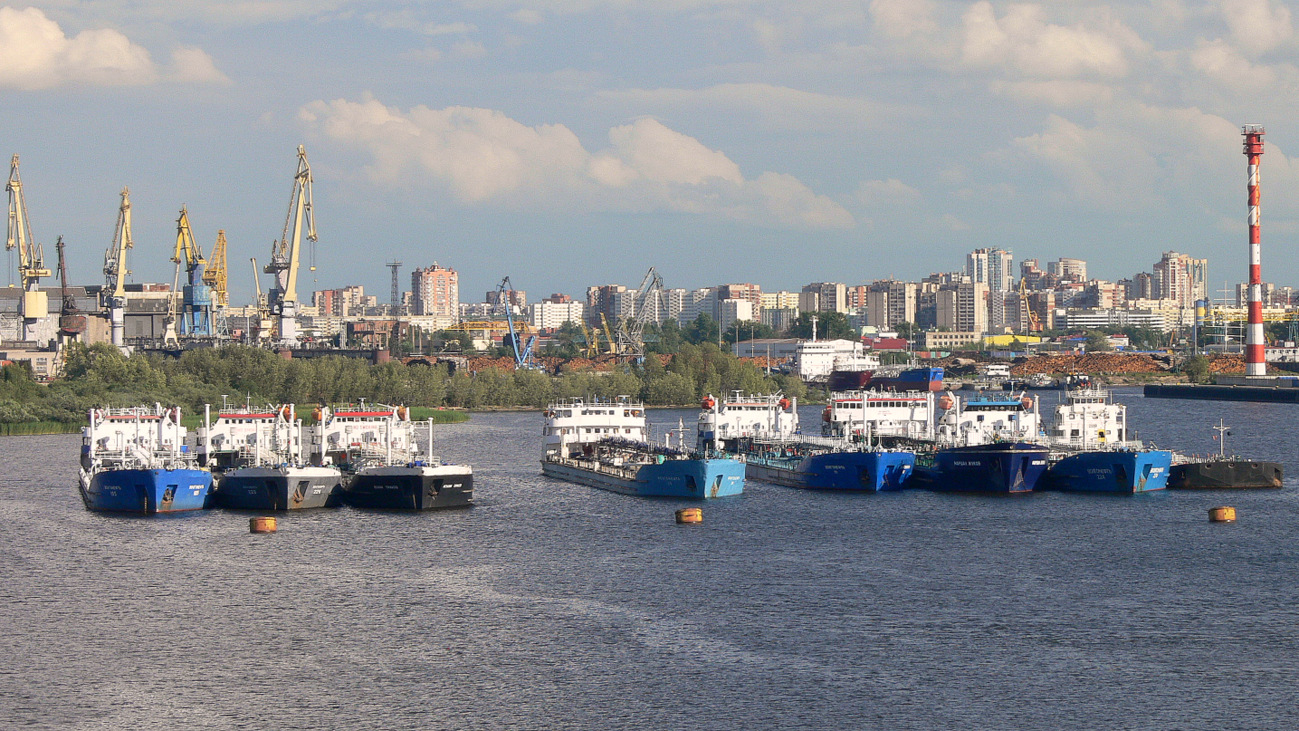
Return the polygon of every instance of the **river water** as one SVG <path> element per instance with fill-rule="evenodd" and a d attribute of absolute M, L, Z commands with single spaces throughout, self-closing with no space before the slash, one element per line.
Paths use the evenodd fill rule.
<path fill-rule="evenodd" d="M 0 437 L 0 618 L 0 718 L 5 728 L 112 729 L 857 729 L 1293 729 L 1299 673 L 1299 459 L 1298 406 L 1144 399 L 1129 390 L 1129 421 L 1148 441 L 1196 452 L 1217 451 L 1210 426 L 1221 418 L 1234 429 L 1227 446 L 1244 455 L 1286 463 L 1285 490 L 1102 497 L 1050 493 L 1001 498 L 907 492 L 875 495 L 814 493 L 750 482 L 743 496 L 706 503 L 703 525 L 676 526 L 672 514 L 683 502 L 632 498 L 541 477 L 539 414 L 477 414 L 466 424 L 439 427 L 439 453 L 475 465 L 476 508 L 416 515 L 342 509 L 281 515 L 276 535 L 249 535 L 248 514 L 219 511 L 146 520 L 86 512 L 74 487 L 79 436 Z M 1209 524 L 1206 509 L 1224 503 L 1238 508 L 1236 524 Z M 660 425 L 691 424 L 695 411 L 655 411 Z"/>

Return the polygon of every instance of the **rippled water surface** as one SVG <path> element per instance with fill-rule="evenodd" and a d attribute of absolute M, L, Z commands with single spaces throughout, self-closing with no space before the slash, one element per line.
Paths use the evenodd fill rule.
<path fill-rule="evenodd" d="M 743 496 L 705 503 L 703 525 L 677 526 L 672 513 L 682 502 L 630 498 L 539 476 L 540 416 L 534 413 L 479 414 L 468 424 L 439 427 L 439 453 L 475 465 L 477 506 L 470 510 L 409 515 L 340 509 L 281 515 L 276 535 L 249 535 L 248 514 L 217 511 L 148 520 L 86 512 L 74 488 L 79 436 L 0 438 L 0 609 L 0 719 L 5 727 L 87 728 L 616 729 L 620 728 L 1161 729 L 1294 728 L 1299 677 L 1299 467 L 1297 406 L 1149 400 L 1129 392 L 1129 420 L 1147 440 L 1200 452 L 1217 451 L 1210 425 L 1221 418 L 1234 429 L 1227 445 L 1245 455 L 1285 462 L 1285 490 L 1241 493 L 1165 493 L 1122 498 L 1047 493 L 1005 499 L 914 492 L 874 495 L 813 493 L 750 482 Z M 1238 524 L 1210 524 L 1205 510 L 1221 503 L 1237 507 Z M 653 412 L 659 424 L 692 423 L 694 411 Z"/>

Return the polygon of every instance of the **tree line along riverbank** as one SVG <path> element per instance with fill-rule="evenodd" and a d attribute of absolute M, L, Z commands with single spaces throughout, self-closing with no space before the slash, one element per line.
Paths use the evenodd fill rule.
<path fill-rule="evenodd" d="M 434 418 L 441 421 L 463 420 L 465 410 L 493 408 L 543 408 L 557 399 L 628 396 L 653 406 L 697 404 L 705 395 L 732 391 L 771 392 L 779 390 L 792 397 L 807 398 L 809 389 L 795 377 L 766 374 L 752 363 L 727 354 L 711 344 L 684 344 L 671 355 L 651 355 L 640 365 L 621 365 L 609 371 L 559 369 L 559 373 L 493 368 L 451 373 L 449 366 L 391 362 L 375 365 L 363 360 L 340 357 L 286 359 L 268 350 L 236 345 L 186 351 L 178 358 L 138 353 L 129 357 L 107 344 L 69 346 L 62 377 L 47 384 L 37 383 L 25 367 L 11 364 L 0 369 L 0 435 L 74 432 L 84 424 L 89 409 L 157 403 L 180 406 L 190 427 L 201 420 L 204 404 L 298 404 L 299 415 L 310 423 L 314 405 L 365 401 L 409 405 L 414 418 Z"/>

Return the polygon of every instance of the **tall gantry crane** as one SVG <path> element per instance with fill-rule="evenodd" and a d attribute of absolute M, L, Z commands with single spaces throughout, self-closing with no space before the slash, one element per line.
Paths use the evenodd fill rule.
<path fill-rule="evenodd" d="M 172 260 L 176 265 L 176 281 L 183 264 L 188 278 L 183 286 L 182 307 L 179 332 L 181 336 L 202 338 L 211 337 L 215 334 L 213 327 L 213 291 L 203 280 L 206 261 L 199 246 L 194 238 L 186 207 L 182 206 L 177 222 L 177 240 Z M 173 293 L 173 308 L 176 300 Z"/>
<path fill-rule="evenodd" d="M 48 316 L 48 295 L 39 288 L 40 279 L 51 275 L 51 271 L 43 264 L 43 247 L 36 243 L 31 233 L 26 204 L 19 172 L 19 155 L 13 154 L 11 161 L 11 170 L 7 188 L 9 197 L 8 229 L 6 246 L 7 250 L 19 249 L 19 270 L 21 285 L 23 291 L 20 311 L 23 321 L 23 340 L 37 340 L 37 328 L 40 320 Z"/>
<path fill-rule="evenodd" d="M 104 272 L 105 276 L 104 303 L 109 312 L 110 328 L 110 336 L 112 344 L 120 348 L 125 346 L 125 327 L 124 314 L 126 303 L 125 283 L 128 273 L 126 255 L 127 250 L 133 248 L 131 229 L 131 209 L 129 188 L 124 187 L 120 195 L 121 201 L 113 240 L 105 254 Z"/>
<path fill-rule="evenodd" d="M 300 264 L 302 239 L 306 225 L 305 235 L 313 243 L 317 241 L 312 204 L 312 176 L 303 145 L 297 147 L 298 163 L 284 229 L 280 240 L 272 243 L 272 257 L 263 272 L 276 276 L 275 286 L 269 291 L 268 306 L 275 325 L 274 339 L 281 343 L 294 344 L 298 341 L 296 317 L 299 305 L 297 287 L 298 270 Z"/>

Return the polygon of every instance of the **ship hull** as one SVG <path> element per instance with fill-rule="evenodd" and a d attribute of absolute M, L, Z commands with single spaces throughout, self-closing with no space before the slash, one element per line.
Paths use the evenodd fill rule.
<path fill-rule="evenodd" d="M 428 510 L 467 507 L 473 505 L 473 477 L 471 468 L 462 465 L 420 466 L 368 467 L 355 474 L 342 492 L 343 503 L 356 508 L 390 510 Z"/>
<path fill-rule="evenodd" d="M 1048 453 L 1046 449 L 1024 443 L 997 444 L 943 449 L 934 454 L 930 463 L 916 468 L 912 481 L 915 486 L 936 491 L 1000 494 L 1014 494 L 1031 493 L 1038 485 L 1048 468 Z"/>
<path fill-rule="evenodd" d="M 321 507 L 334 507 L 340 503 L 343 475 L 336 469 L 317 467 L 294 468 L 260 467 L 248 467 L 228 471 L 222 475 L 215 491 L 216 504 L 223 508 L 253 510 L 291 510 Z"/>
<path fill-rule="evenodd" d="M 1168 486 L 1172 454 L 1165 450 L 1142 450 L 1138 451 L 1101 451 L 1073 454 L 1063 458 L 1051 465 L 1043 482 L 1043 488 L 1066 491 L 1121 494 L 1133 494 L 1164 489 Z"/>
<path fill-rule="evenodd" d="M 832 371 L 828 378 L 827 387 L 831 391 L 869 390 L 890 391 L 929 391 L 938 392 L 944 389 L 943 377 L 944 373 L 943 368 L 912 368 L 895 375 L 876 375 L 876 371 Z"/>
<path fill-rule="evenodd" d="M 545 475 L 622 494 L 649 497 L 667 497 L 691 499 L 705 499 L 742 494 L 745 478 L 745 464 L 736 459 L 698 459 L 666 460 L 660 464 L 614 467 L 603 466 L 594 461 L 556 458 L 542 460 L 542 470 Z"/>
<path fill-rule="evenodd" d="M 915 464 L 915 453 L 902 451 L 834 452 L 800 458 L 767 457 L 756 455 L 747 455 L 746 474 L 749 478 L 790 487 L 809 489 L 863 491 L 875 492 L 901 490 L 907 486 Z"/>
<path fill-rule="evenodd" d="M 1172 489 L 1261 489 L 1282 487 L 1283 469 L 1281 463 L 1260 461 L 1238 460 L 1221 460 L 1208 462 L 1180 464 L 1171 467 L 1168 487 Z"/>
<path fill-rule="evenodd" d="M 175 513 L 205 509 L 209 504 L 212 476 L 208 470 L 184 469 L 133 469 L 107 470 L 81 475 L 80 488 L 86 508 L 95 511 L 130 513 L 146 515 Z"/>

